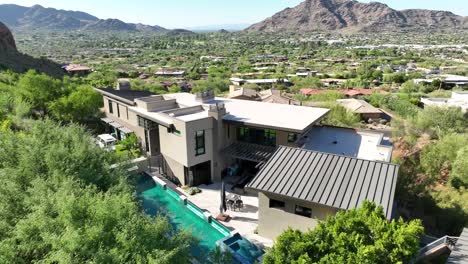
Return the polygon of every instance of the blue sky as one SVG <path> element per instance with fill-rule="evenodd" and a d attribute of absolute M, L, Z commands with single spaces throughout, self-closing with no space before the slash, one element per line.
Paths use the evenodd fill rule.
<path fill-rule="evenodd" d="M 303 0 L 129 0 L 7 0 L 0 0 L 0 4 L 7 3 L 29 6 L 36 4 L 61 9 L 84 11 L 101 18 L 117 18 L 127 22 L 139 22 L 152 25 L 158 25 L 169 28 L 190 28 L 209 25 L 232 24 L 251 24 L 262 20 L 287 7 L 292 7 L 298 4 Z M 460 15 L 468 16 L 468 0 L 379 0 L 395 9 L 421 8 L 439 10 L 448 10 Z M 369 2 L 372 0 L 358 0 L 362 2 Z"/>

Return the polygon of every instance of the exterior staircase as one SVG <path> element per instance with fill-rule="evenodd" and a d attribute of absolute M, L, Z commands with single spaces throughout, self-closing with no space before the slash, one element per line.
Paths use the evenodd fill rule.
<path fill-rule="evenodd" d="M 417 256 L 415 257 L 411 263 L 418 263 L 419 261 L 426 260 L 439 256 L 443 254 L 452 251 L 458 239 L 458 237 L 446 236 L 444 236 L 428 244 L 420 249 Z"/>

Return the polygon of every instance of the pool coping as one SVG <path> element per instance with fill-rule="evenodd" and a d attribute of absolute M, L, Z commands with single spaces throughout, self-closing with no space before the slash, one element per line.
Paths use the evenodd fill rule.
<path fill-rule="evenodd" d="M 141 172 L 144 173 L 148 176 L 152 178 L 156 181 L 154 178 L 155 178 L 165 183 L 165 188 L 169 188 L 176 193 L 180 197 L 185 197 L 188 202 L 188 197 L 186 197 L 186 194 L 178 190 L 178 186 L 176 185 L 172 182 L 164 177 L 159 176 L 155 174 L 152 174 L 146 171 Z M 227 237 L 229 237 L 239 232 L 234 231 L 236 229 L 232 230 L 223 224 L 219 221 L 212 217 L 208 210 L 200 208 L 199 206 L 192 202 L 190 202 L 191 204 L 192 205 L 201 211 L 205 213 L 209 213 L 211 218 L 211 221 L 215 221 L 227 230 L 229 230 L 229 234 L 230 233 Z"/>

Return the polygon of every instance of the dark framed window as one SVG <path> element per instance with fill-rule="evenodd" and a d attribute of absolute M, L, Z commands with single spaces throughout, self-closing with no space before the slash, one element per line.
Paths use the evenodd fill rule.
<path fill-rule="evenodd" d="M 310 218 L 312 215 L 312 209 L 310 208 L 304 207 L 297 205 L 295 207 L 295 214 Z"/>
<path fill-rule="evenodd" d="M 297 141 L 298 137 L 298 134 L 294 133 L 288 133 L 288 141 L 289 143 L 293 143 Z"/>
<path fill-rule="evenodd" d="M 206 150 L 205 149 L 205 131 L 203 130 L 201 130 L 196 132 L 195 141 L 195 150 L 196 156 L 205 154 Z"/>
<path fill-rule="evenodd" d="M 117 106 L 117 115 L 120 119 L 120 108 L 118 102 L 116 106 Z"/>
<path fill-rule="evenodd" d="M 269 202 L 269 207 L 272 208 L 283 208 L 285 207 L 285 203 L 286 202 L 277 200 L 273 199 L 270 199 Z"/>
<path fill-rule="evenodd" d="M 145 129 L 144 131 L 145 141 L 145 148 L 146 152 L 149 152 L 150 151 L 149 146 L 149 131 Z"/>
<path fill-rule="evenodd" d="M 238 131 L 238 135 L 237 136 L 238 140 L 243 142 L 256 144 L 270 146 L 276 146 L 276 131 L 271 129 L 260 129 L 243 127 L 239 127 L 237 131 Z"/>
<path fill-rule="evenodd" d="M 125 107 L 126 113 L 126 118 L 128 121 L 129 118 L 128 107 Z"/>
<path fill-rule="evenodd" d="M 108 103 L 109 113 L 113 114 L 113 102 L 110 100 L 108 100 Z"/>
<path fill-rule="evenodd" d="M 276 131 L 271 129 L 266 129 L 264 133 L 265 141 L 265 145 L 275 146 L 276 144 Z"/>

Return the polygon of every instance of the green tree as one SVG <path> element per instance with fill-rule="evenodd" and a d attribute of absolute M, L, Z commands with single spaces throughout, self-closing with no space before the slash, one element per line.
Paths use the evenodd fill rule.
<path fill-rule="evenodd" d="M 468 145 L 468 134 L 449 134 L 444 136 L 439 140 L 433 143 L 428 145 L 422 150 L 420 160 L 421 167 L 424 172 L 428 175 L 434 179 L 438 179 L 442 173 L 451 171 L 453 162 L 456 160 L 458 151 L 463 147 Z"/>
<path fill-rule="evenodd" d="M 272 249 L 265 255 L 264 263 L 268 264 L 279 263 L 284 264 L 293 263 L 406 263 L 414 257 L 419 247 L 419 238 L 423 231 L 422 223 L 417 219 L 410 222 L 405 222 L 401 219 L 388 222 L 381 207 L 377 207 L 372 203 L 365 201 L 360 208 L 338 212 L 335 217 L 329 217 L 326 222 L 321 222 L 313 231 L 303 232 L 297 230 L 289 229 L 278 237 Z"/>
<path fill-rule="evenodd" d="M 453 163 L 452 170 L 450 177 L 450 181 L 452 186 L 456 188 L 464 187 L 467 188 L 468 186 L 468 146 L 463 146 L 457 153 L 457 157 Z"/>
<path fill-rule="evenodd" d="M 52 78 L 44 74 L 37 74 L 35 71 L 31 70 L 25 74 L 21 76 L 18 82 L 17 87 L 17 92 L 22 99 L 30 103 L 31 107 L 39 111 L 43 114 L 47 114 L 47 108 L 49 103 L 59 98 L 63 93 L 61 81 Z"/>
<path fill-rule="evenodd" d="M 427 107 L 418 113 L 415 124 L 416 127 L 432 135 L 439 137 L 449 133 L 461 133 L 465 132 L 468 127 L 468 116 L 463 113 L 460 108 L 453 108 Z"/>
<path fill-rule="evenodd" d="M 143 214 L 134 197 L 134 188 L 129 182 L 124 168 L 110 168 L 115 161 L 114 157 L 93 144 L 90 137 L 82 127 L 76 125 L 60 126 L 49 120 L 33 122 L 31 127 L 21 132 L 0 131 L 0 263 L 172 263 L 190 263 L 190 245 L 195 241 L 186 233 L 176 232 L 165 218 L 160 216 L 153 218 Z"/>
<path fill-rule="evenodd" d="M 321 107 L 329 108 L 330 112 L 326 115 L 322 121 L 322 123 L 328 125 L 332 126 L 349 127 L 353 128 L 354 127 L 358 127 L 360 123 L 360 116 L 351 112 L 342 106 L 335 103 L 329 104 L 322 104 Z"/>
<path fill-rule="evenodd" d="M 100 115 L 99 109 L 103 103 L 101 95 L 95 91 L 89 86 L 78 86 L 75 91 L 71 92 L 68 96 L 62 97 L 55 101 L 50 104 L 50 112 L 52 116 L 58 120 L 69 122 L 78 122 L 83 123 L 90 120 L 97 119 Z"/>

